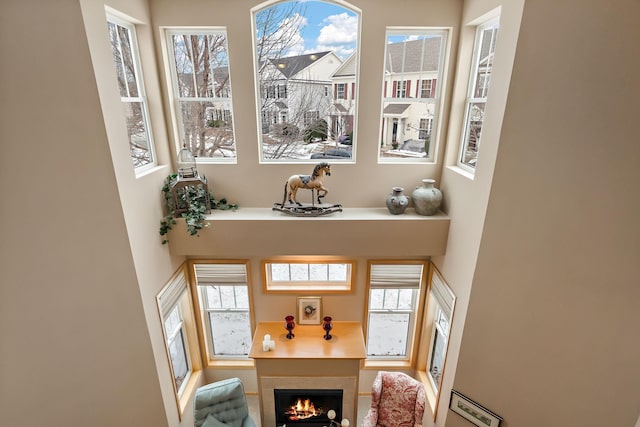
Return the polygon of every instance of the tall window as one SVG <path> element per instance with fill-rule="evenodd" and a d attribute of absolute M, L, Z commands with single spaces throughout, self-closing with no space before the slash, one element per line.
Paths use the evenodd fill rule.
<path fill-rule="evenodd" d="M 236 150 L 232 114 L 232 101 L 226 31 L 222 29 L 198 30 L 167 30 L 171 74 L 172 78 L 174 105 L 180 145 L 185 146 L 201 161 L 206 160 L 220 162 L 235 162 Z M 227 111 L 223 120 L 209 120 L 211 110 Z"/>
<path fill-rule="evenodd" d="M 199 306 L 206 344 L 206 352 L 210 361 L 221 358 L 243 358 L 248 355 L 252 341 L 248 283 L 246 263 L 209 263 L 193 261 L 192 264 L 197 287 Z"/>
<path fill-rule="evenodd" d="M 430 386 L 425 391 L 435 419 L 445 368 L 445 364 L 455 303 L 455 296 L 435 267 L 431 267 L 428 300 L 424 318 L 424 326 L 420 341 L 429 344 L 422 346 L 416 367 L 418 371 L 424 374 Z"/>
<path fill-rule="evenodd" d="M 413 357 L 415 338 L 418 323 L 417 319 L 421 312 L 421 298 L 426 270 L 426 262 L 417 261 L 401 263 L 397 262 L 384 263 L 369 262 L 369 291 L 367 333 L 366 345 L 368 359 L 398 360 L 411 361 Z"/>
<path fill-rule="evenodd" d="M 480 145 L 483 122 L 494 58 L 499 22 L 497 18 L 477 27 L 473 57 L 465 113 L 463 137 L 459 161 L 459 166 L 472 171 L 476 165 Z"/>
<path fill-rule="evenodd" d="M 431 278 L 431 283 L 429 297 L 429 313 L 431 314 L 432 326 L 427 365 L 427 372 L 432 387 L 434 391 L 439 392 L 441 384 L 448 344 L 451 324 L 455 300 L 455 297 L 437 270 L 434 269 Z"/>
<path fill-rule="evenodd" d="M 258 138 L 262 162 L 310 162 L 313 154 L 323 152 L 327 143 L 331 143 L 335 149 L 343 152 L 345 161 L 349 161 L 352 151 L 350 145 L 342 144 L 345 135 L 351 135 L 355 129 L 356 105 L 354 98 L 347 99 L 349 84 L 355 93 L 360 12 L 341 3 L 315 0 L 303 1 L 291 0 L 265 2 L 252 10 L 256 69 L 255 74 L 259 97 L 256 107 L 261 120 Z M 327 128 L 327 137 L 308 139 L 318 122 Z M 311 122 L 304 117 L 307 111 L 317 111 L 320 118 Z M 286 112 L 286 122 L 273 122 L 270 117 L 282 117 L 282 112 Z"/>
<path fill-rule="evenodd" d="M 388 28 L 386 42 L 383 94 L 383 112 L 381 122 L 381 141 L 379 155 L 379 162 L 402 162 L 433 159 L 435 151 L 432 142 L 436 140 L 438 117 L 441 106 L 440 86 L 435 83 L 441 81 L 443 73 L 447 32 L 442 30 Z M 423 123 L 432 123 L 428 129 L 422 126 Z"/>
<path fill-rule="evenodd" d="M 197 345 L 197 333 L 195 327 L 191 302 L 186 281 L 185 268 L 181 267 L 175 275 L 157 296 L 157 303 L 163 327 L 163 331 L 176 398 L 181 414 L 185 411 L 190 395 L 186 390 L 195 386 L 198 382 L 197 376 L 201 371 L 201 365 Z"/>
<path fill-rule="evenodd" d="M 146 98 L 139 59 L 139 52 L 135 32 L 135 28 L 132 24 L 112 15 L 107 15 L 108 28 L 112 51 L 120 94 L 126 121 L 130 152 L 134 167 L 139 171 L 156 165 L 153 142 L 149 126 L 149 118 Z"/>

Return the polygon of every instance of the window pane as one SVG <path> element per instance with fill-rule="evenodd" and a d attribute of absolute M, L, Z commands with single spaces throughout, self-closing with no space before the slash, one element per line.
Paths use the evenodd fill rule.
<path fill-rule="evenodd" d="M 298 290 L 307 291 L 315 290 L 320 291 L 331 291 L 338 292 L 351 290 L 351 275 L 352 263 L 344 262 L 337 262 L 311 261 L 309 262 L 273 263 L 265 262 L 266 284 L 267 291 L 294 291 Z"/>
<path fill-rule="evenodd" d="M 198 158 L 219 159 L 236 159 L 235 139 L 233 129 L 231 88 L 226 33 L 221 30 L 202 31 L 196 34 L 185 31 L 176 30 L 168 32 L 171 45 L 173 88 L 177 103 L 180 143 L 185 146 Z"/>
<path fill-rule="evenodd" d="M 438 329 L 436 329 L 434 338 L 433 347 L 429 369 L 429 373 L 435 383 L 437 388 L 441 387 L 440 386 L 441 377 L 443 370 L 444 359 L 446 347 L 446 338 L 442 335 Z"/>
<path fill-rule="evenodd" d="M 410 324 L 410 314 L 406 313 L 393 314 L 391 313 L 370 313 L 367 329 L 368 333 L 367 340 L 367 356 L 406 356 L 408 335 Z"/>
<path fill-rule="evenodd" d="M 165 333 L 167 337 L 172 337 L 174 334 L 182 319 L 181 320 L 180 312 L 178 306 L 176 306 L 167 317 L 164 322 L 165 329 Z"/>
<path fill-rule="evenodd" d="M 230 110 L 225 110 L 228 106 L 221 102 L 179 101 L 182 127 L 182 140 L 196 157 L 222 157 L 235 158 L 235 144 Z M 220 111 L 229 112 L 228 115 L 220 114 Z"/>
<path fill-rule="evenodd" d="M 251 335 L 249 313 L 245 311 L 243 312 L 216 312 L 209 312 L 209 318 L 211 329 L 213 344 L 213 351 L 215 355 L 224 356 L 233 356 L 248 355 L 252 340 Z"/>
<path fill-rule="evenodd" d="M 446 32 L 425 29 L 415 31 L 387 30 L 383 95 L 383 111 L 381 123 L 381 137 L 379 157 L 380 161 L 402 161 L 423 159 L 430 159 L 433 154 L 432 142 L 436 135 L 436 126 L 440 103 L 439 90 L 439 83 L 442 79 L 444 48 L 446 44 Z"/>
<path fill-rule="evenodd" d="M 328 149 L 338 150 L 343 156 L 335 155 L 336 159 L 350 159 L 356 113 L 356 74 L 358 57 L 356 51 L 359 28 L 359 14 L 343 6 L 328 2 L 311 0 L 303 2 L 297 1 L 286 1 L 273 4 L 254 13 L 256 69 L 256 81 L 260 96 L 256 105 L 261 122 L 258 139 L 260 144 L 262 161 L 283 160 L 293 161 L 314 158 L 325 154 Z"/>
<path fill-rule="evenodd" d="M 379 310 L 383 308 L 384 304 L 384 300 L 385 290 L 381 289 L 371 289 L 370 294 L 370 299 L 369 310 Z"/>
<path fill-rule="evenodd" d="M 291 264 L 290 268 L 291 274 L 291 281 L 309 281 L 309 271 L 308 264 Z"/>
<path fill-rule="evenodd" d="M 472 64 L 465 115 L 464 130 L 459 161 L 460 165 L 467 168 L 475 168 L 479 151 L 484 114 L 491 76 L 498 30 L 498 20 L 479 26 L 477 31 Z"/>
<path fill-rule="evenodd" d="M 138 73 L 140 68 L 134 28 L 132 24 L 114 22 L 118 19 L 109 16 L 108 29 L 120 96 L 123 104 L 132 161 L 135 168 L 149 165 L 154 163 L 152 140 L 148 123 L 148 115 L 141 78 Z"/>
<path fill-rule="evenodd" d="M 130 146 L 131 156 L 135 167 L 146 165 L 152 162 L 151 143 L 149 139 L 149 134 L 144 112 L 144 106 L 142 102 L 123 102 Z"/>
<path fill-rule="evenodd" d="M 289 264 L 283 264 L 274 263 L 270 264 L 271 268 L 271 281 L 287 281 L 291 280 L 289 268 Z"/>
<path fill-rule="evenodd" d="M 169 349 L 174 376 L 174 380 L 176 385 L 176 389 L 179 390 L 189 371 L 189 368 L 187 360 L 187 355 L 184 342 L 183 332 L 181 329 L 179 334 L 169 344 Z"/>
<path fill-rule="evenodd" d="M 328 273 L 327 275 L 328 266 L 325 264 L 310 264 L 309 267 L 309 279 L 312 281 L 324 281 L 328 279 Z"/>

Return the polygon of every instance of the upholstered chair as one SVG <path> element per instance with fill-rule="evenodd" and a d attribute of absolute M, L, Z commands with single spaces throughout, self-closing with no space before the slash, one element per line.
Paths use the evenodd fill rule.
<path fill-rule="evenodd" d="M 399 372 L 393 372 L 379 371 L 373 383 L 371 406 L 362 423 L 362 427 L 421 427 L 426 401 L 426 396 L 423 384 L 406 374 Z"/>
<path fill-rule="evenodd" d="M 208 384 L 197 389 L 194 399 L 194 419 L 195 427 L 255 427 L 255 423 L 249 415 L 248 406 L 242 382 L 238 377 L 228 379 Z"/>

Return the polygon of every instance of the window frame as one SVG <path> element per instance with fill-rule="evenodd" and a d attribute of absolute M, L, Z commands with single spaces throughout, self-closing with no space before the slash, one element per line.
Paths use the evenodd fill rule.
<path fill-rule="evenodd" d="M 438 316 L 440 312 L 448 312 L 448 326 L 442 359 L 443 365 L 440 374 L 442 379 L 446 370 L 448 351 L 455 313 L 456 297 L 452 290 L 436 267 L 432 263 L 428 277 L 428 288 L 427 299 L 420 342 L 430 344 L 421 346 L 416 366 L 417 374 L 425 385 L 426 397 L 435 421 L 437 414 L 438 403 L 442 393 L 442 383 L 438 384 L 429 371 L 435 349 L 436 331 L 444 332 L 436 323 Z M 434 281 L 438 281 L 439 285 L 434 285 Z"/>
<path fill-rule="evenodd" d="M 442 27 L 399 27 L 387 26 L 385 34 L 385 55 L 381 102 L 380 129 L 381 141 L 378 148 L 377 164 L 428 163 L 435 163 L 440 140 L 445 132 L 440 128 L 443 122 L 445 93 L 450 45 L 451 29 Z M 390 38 L 416 36 L 421 36 L 425 39 L 432 37 L 441 37 L 437 73 L 431 77 L 432 71 L 421 68 L 416 71 L 405 71 L 406 44 L 403 48 L 402 70 L 391 73 L 387 70 L 397 69 L 389 64 L 390 54 L 390 45 L 396 45 L 403 42 L 389 42 Z M 424 154 L 420 151 L 401 150 L 401 141 L 415 140 L 424 142 L 425 149 Z M 430 118 L 432 122 L 431 132 L 424 141 L 420 139 L 419 122 L 423 118 Z M 424 92 L 422 87 L 425 80 L 430 81 L 431 86 L 429 97 L 423 96 Z M 387 109 L 394 104 L 409 104 L 402 112 Z M 410 110 L 418 108 L 426 110 L 415 113 Z M 393 155 L 383 155 L 391 149 Z M 415 137 L 405 138 L 415 133 Z M 414 40 L 404 40 L 409 42 Z"/>
<path fill-rule="evenodd" d="M 207 164 L 237 164 L 237 140 L 235 127 L 236 121 L 234 112 L 230 58 L 231 54 L 229 50 L 227 28 L 220 26 L 192 27 L 188 26 L 162 27 L 166 67 L 168 71 L 168 90 L 172 123 L 173 127 L 176 153 L 182 148 L 184 143 L 183 136 L 185 131 L 181 107 L 183 103 L 194 102 L 211 103 L 214 107 L 206 107 L 220 110 L 229 111 L 231 124 L 230 129 L 233 141 L 233 156 L 211 157 L 198 156 L 195 151 L 191 149 L 195 157 L 196 163 Z M 183 96 L 179 93 L 180 89 L 177 73 L 175 51 L 172 37 L 181 35 L 192 36 L 222 35 L 225 39 L 224 49 L 226 53 L 228 81 L 224 91 L 225 96 L 187 96 Z M 223 103 L 222 108 L 215 108 L 219 102 Z"/>
<path fill-rule="evenodd" d="M 125 28 L 129 33 L 134 78 L 136 83 L 138 93 L 138 97 L 124 97 L 120 95 L 120 99 L 123 107 L 130 103 L 138 102 L 141 106 L 142 119 L 144 124 L 150 162 L 136 167 L 132 154 L 131 158 L 136 177 L 156 167 L 158 163 L 150 117 L 148 102 L 142 69 L 140 50 L 137 37 L 136 24 L 110 8 L 105 10 L 107 25 L 111 24 Z M 130 151 L 133 144 L 127 127 L 127 132 Z M 110 36 L 110 48 L 113 49 Z M 129 120 L 125 112 L 125 121 Z M 116 66 L 114 58 L 114 68 Z"/>
<path fill-rule="evenodd" d="M 247 289 L 248 307 L 246 310 L 232 310 L 230 311 L 242 312 L 247 311 L 249 322 L 250 336 L 252 337 L 255 330 L 255 325 L 253 307 L 252 289 L 249 264 L 249 260 L 205 260 L 197 259 L 187 261 L 188 267 L 193 304 L 196 313 L 198 334 L 200 339 L 200 353 L 205 366 L 209 367 L 222 366 L 254 366 L 253 360 L 248 357 L 251 345 L 250 343 L 246 355 L 216 355 L 214 352 L 213 334 L 211 328 L 210 318 L 208 314 L 211 310 L 205 307 L 203 300 L 204 296 L 203 285 L 199 285 L 195 265 L 197 264 L 214 265 L 244 265 L 245 275 L 245 284 Z"/>
<path fill-rule="evenodd" d="M 320 119 L 327 122 L 327 140 L 334 141 L 337 148 L 343 135 L 351 135 L 351 147 L 338 147 L 350 155 L 343 158 L 335 158 L 333 162 L 354 163 L 358 112 L 358 103 L 354 96 L 356 84 L 359 84 L 359 69 L 362 26 L 362 9 L 348 3 L 332 0 L 312 0 L 308 2 L 298 2 L 291 0 L 271 0 L 251 8 L 254 74 L 258 150 L 260 164 L 307 164 L 316 162 L 310 155 L 322 152 L 323 147 L 304 140 L 306 132 L 303 115 L 304 110 L 318 110 L 321 114 Z M 338 48 L 330 50 L 325 46 L 306 48 L 305 52 L 318 49 L 314 52 L 302 53 L 293 45 L 283 45 L 280 38 L 277 43 L 269 43 L 270 35 L 279 33 L 282 29 L 280 25 L 264 25 L 260 22 L 261 14 L 270 8 L 283 8 L 270 15 L 280 22 L 294 23 L 305 17 L 306 10 L 313 9 L 313 3 L 323 3 L 329 11 L 323 17 L 348 15 L 349 21 L 353 22 L 356 36 L 352 54 Z M 279 102 L 266 96 L 264 88 L 272 82 L 287 82 L 285 98 Z M 287 110 L 287 123 L 274 122 L 268 119 L 283 109 Z M 303 12 L 288 5 L 307 3 Z M 337 84 L 341 80 L 343 89 L 342 96 L 337 96 Z M 318 68 L 313 68 L 314 61 L 318 61 Z M 352 98 L 348 93 L 350 82 Z M 286 28 L 291 32 L 299 29 Z M 348 41 L 349 48 L 353 42 Z"/>
<path fill-rule="evenodd" d="M 265 293 L 288 293 L 311 292 L 322 294 L 328 293 L 339 294 L 351 293 L 353 288 L 354 275 L 356 264 L 355 260 L 337 257 L 320 257 L 310 256 L 305 257 L 268 258 L 261 261 L 261 268 L 263 280 L 263 289 Z M 347 265 L 346 278 L 345 282 L 325 281 L 298 281 L 294 280 L 288 281 L 278 281 L 276 284 L 272 279 L 271 269 L 268 267 L 272 264 L 289 264 L 293 265 L 306 264 L 310 265 L 319 264 L 343 264 Z"/>
<path fill-rule="evenodd" d="M 482 130 L 484 123 L 484 113 L 488 100 L 488 94 L 490 82 L 486 80 L 486 74 L 484 74 L 485 81 L 482 87 L 484 96 L 480 97 L 475 96 L 478 82 L 480 61 L 481 48 L 484 38 L 483 32 L 487 29 L 495 27 L 495 31 L 491 34 L 497 41 L 500 25 L 500 16 L 498 15 L 479 23 L 475 27 L 475 33 L 473 45 L 472 57 L 464 106 L 464 113 L 461 136 L 457 158 L 457 166 L 465 171 L 473 174 L 477 165 L 477 160 L 479 155 Z M 470 144 L 471 134 L 473 127 L 481 129 L 477 133 L 475 144 L 475 159 L 472 159 L 467 162 L 463 161 L 465 154 Z M 484 106 L 482 120 L 478 122 L 470 120 L 471 110 L 474 104 L 481 104 Z M 496 42 L 489 44 L 493 47 L 490 56 L 495 56 Z M 491 69 L 493 72 L 493 64 L 496 59 L 492 59 Z M 472 160 L 476 161 L 472 164 L 470 164 Z"/>
<path fill-rule="evenodd" d="M 415 367 L 419 351 L 419 338 L 422 333 L 424 308 L 427 289 L 426 285 L 430 264 L 429 260 L 369 260 L 367 263 L 367 275 L 366 298 L 363 326 L 365 339 L 365 344 L 367 355 L 363 365 L 367 368 L 386 368 L 390 367 L 403 368 Z M 372 279 L 372 265 L 421 265 L 422 269 L 417 289 L 414 296 L 413 307 L 411 311 L 411 323 L 408 328 L 406 344 L 407 347 L 405 356 L 369 356 L 368 343 L 371 310 L 370 306 L 371 292 L 372 288 L 376 290 L 376 287 L 371 285 Z M 401 285 L 397 288 L 386 288 L 388 289 L 402 289 Z"/>
<path fill-rule="evenodd" d="M 186 268 L 186 264 L 183 263 L 157 295 L 156 301 L 171 380 L 180 421 L 182 419 L 190 403 L 190 399 L 201 380 L 202 374 L 202 365 L 200 355 L 198 334 Z M 169 339 L 166 328 L 166 320 L 176 307 L 180 311 L 181 319 L 179 329 L 181 330 L 190 371 L 178 389 L 175 382 L 174 364 L 171 354 Z"/>

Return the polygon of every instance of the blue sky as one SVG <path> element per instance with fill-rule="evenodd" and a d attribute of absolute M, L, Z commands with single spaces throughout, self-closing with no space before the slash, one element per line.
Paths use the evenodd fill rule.
<path fill-rule="evenodd" d="M 305 15 L 294 18 L 300 20 L 300 32 L 294 37 L 297 41 L 296 46 L 288 53 L 291 55 L 331 50 L 344 59 L 356 49 L 358 30 L 358 19 L 356 14 L 343 7 L 330 3 L 308 0 L 296 2 L 303 3 L 306 10 Z"/>

